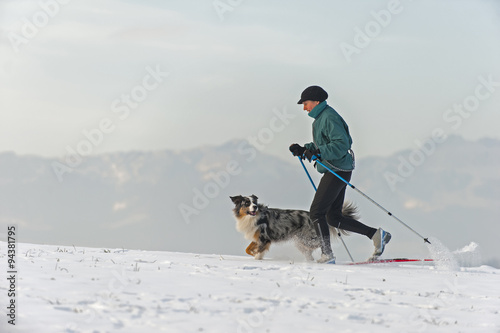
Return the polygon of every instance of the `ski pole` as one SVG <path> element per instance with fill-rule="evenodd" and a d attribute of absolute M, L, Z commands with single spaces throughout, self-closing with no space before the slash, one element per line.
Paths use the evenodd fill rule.
<path fill-rule="evenodd" d="M 317 189 L 308 171 L 303 162 L 301 157 L 299 156 L 298 155 L 299 160 L 303 167 L 313 187 L 316 192 L 317 190 Z"/>
<path fill-rule="evenodd" d="M 363 192 L 337 174 L 337 173 L 328 167 L 318 159 L 315 161 L 324 167 L 336 176 L 350 187 L 355 190 L 382 210 L 395 219 L 407 228 L 424 240 L 424 242 L 431 244 L 428 239 L 429 238 L 425 238 L 400 219 L 394 215 L 389 211 Z M 313 159 L 315 156 L 317 159 L 317 156 L 313 155 Z"/>
<path fill-rule="evenodd" d="M 301 163 L 314 189 L 317 191 L 317 189 L 311 177 L 300 156 L 298 156 L 299 160 Z M 338 234 L 338 235 L 350 258 L 353 263 L 354 261 L 354 260 L 344 241 L 342 235 L 341 237 L 341 233 L 337 228 Z"/>

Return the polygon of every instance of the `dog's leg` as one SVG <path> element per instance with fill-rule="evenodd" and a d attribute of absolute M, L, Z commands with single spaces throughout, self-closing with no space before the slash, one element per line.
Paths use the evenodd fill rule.
<path fill-rule="evenodd" d="M 252 256 L 253 256 L 257 253 L 255 251 L 257 247 L 257 243 L 252 241 L 248 246 L 245 251 L 246 251 L 246 253 Z"/>
<path fill-rule="evenodd" d="M 262 259 L 264 255 L 269 249 L 271 244 L 271 240 L 268 234 L 267 233 L 268 223 L 264 223 L 259 225 L 260 233 L 258 247 L 257 252 L 258 252 L 255 257 L 255 259 L 260 260 Z"/>
<path fill-rule="evenodd" d="M 310 261 L 308 262 L 314 261 L 314 257 L 312 255 L 313 249 L 312 249 L 308 247 L 302 250 L 302 252 L 304 255 L 306 259 L 306 261 Z"/>
<path fill-rule="evenodd" d="M 257 260 L 262 260 L 264 256 L 265 252 L 266 252 L 269 250 L 271 243 L 270 241 L 266 241 L 266 243 L 263 243 L 259 244 L 257 251 L 257 254 L 253 257 Z"/>
<path fill-rule="evenodd" d="M 268 237 L 265 231 L 266 227 L 268 227 L 264 224 L 261 224 L 258 230 L 256 231 L 254 235 L 254 240 L 255 246 L 256 247 L 251 249 L 255 259 L 258 260 L 262 260 L 264 255 L 266 251 L 268 251 L 271 244 L 271 240 Z"/>
<path fill-rule="evenodd" d="M 260 233 L 258 230 L 254 235 L 254 237 L 255 241 L 252 241 L 248 246 L 245 251 L 248 255 L 254 256 L 258 253 L 257 248 L 258 250 L 258 245 L 259 241 Z"/>
<path fill-rule="evenodd" d="M 312 248 L 301 239 L 296 239 L 295 244 L 296 242 L 296 246 L 299 250 L 305 257 L 307 261 L 314 261 L 314 259 L 312 255 L 312 253 L 314 250 L 314 248 Z"/>
<path fill-rule="evenodd" d="M 312 251 L 305 253 L 304 254 L 306 258 L 306 261 L 311 262 L 315 261 L 314 260 L 314 257 L 312 255 Z"/>
<path fill-rule="evenodd" d="M 246 252 L 251 255 L 257 260 L 262 260 L 265 253 L 269 248 L 271 244 L 271 241 L 266 238 L 260 231 L 261 230 L 257 230 L 254 235 L 254 241 L 250 243 L 251 244 L 247 247 Z"/>

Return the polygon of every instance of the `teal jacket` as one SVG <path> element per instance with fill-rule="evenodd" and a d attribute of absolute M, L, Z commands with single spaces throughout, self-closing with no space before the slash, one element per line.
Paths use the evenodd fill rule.
<path fill-rule="evenodd" d="M 313 129 L 313 142 L 305 144 L 305 148 L 311 150 L 319 149 L 322 162 L 336 171 L 352 171 L 354 168 L 354 156 L 351 149 L 352 143 L 352 139 L 349 132 L 348 126 L 341 116 L 331 107 L 327 105 L 325 100 L 312 109 L 308 115 L 315 119 L 312 125 Z M 327 170 L 323 166 L 316 164 L 317 171 L 324 174 Z"/>

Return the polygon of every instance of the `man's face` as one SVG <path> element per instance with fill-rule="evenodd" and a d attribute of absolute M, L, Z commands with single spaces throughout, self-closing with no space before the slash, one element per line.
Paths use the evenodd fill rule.
<path fill-rule="evenodd" d="M 303 102 L 303 110 L 307 111 L 309 113 L 313 108 L 319 104 L 319 101 L 312 101 L 308 100 Z"/>

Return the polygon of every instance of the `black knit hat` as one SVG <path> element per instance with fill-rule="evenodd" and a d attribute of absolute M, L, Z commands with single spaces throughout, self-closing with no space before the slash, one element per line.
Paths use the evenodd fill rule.
<path fill-rule="evenodd" d="M 310 86 L 303 91 L 301 95 L 301 99 L 299 100 L 297 104 L 301 104 L 305 101 L 309 100 L 322 102 L 326 100 L 328 96 L 327 92 L 322 88 L 318 86 Z"/>

